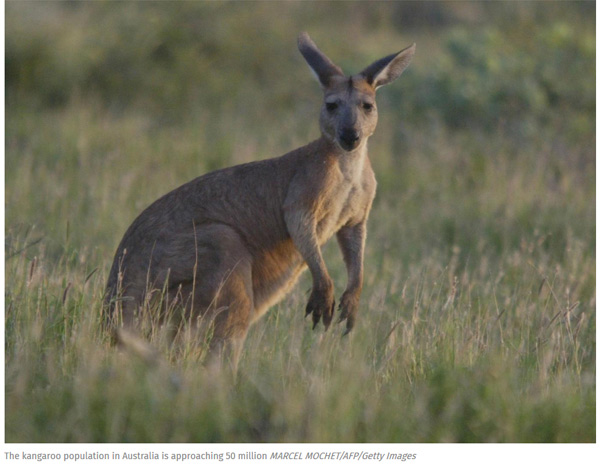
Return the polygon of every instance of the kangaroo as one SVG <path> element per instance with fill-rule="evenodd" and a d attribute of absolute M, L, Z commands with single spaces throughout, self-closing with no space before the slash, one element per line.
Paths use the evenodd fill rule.
<path fill-rule="evenodd" d="M 347 76 L 319 49 L 305 32 L 298 37 L 299 50 L 319 81 L 324 97 L 320 113 L 320 138 L 280 157 L 243 164 L 205 174 L 164 195 L 143 211 L 127 230 L 116 252 L 106 287 L 106 318 L 111 328 L 135 329 L 144 313 L 148 314 L 148 298 L 159 296 L 162 310 L 177 304 L 186 319 L 209 321 L 213 330 L 208 353 L 222 357 L 226 354 L 235 370 L 248 328 L 293 287 L 302 271 L 307 267 L 312 275 L 312 290 L 304 313 L 312 316 L 313 330 L 321 320 L 326 330 L 334 317 L 334 287 L 321 252 L 321 246 L 335 234 L 347 269 L 347 284 L 339 302 L 339 322 L 346 321 L 346 334 L 352 329 L 357 317 L 363 279 L 363 255 L 367 230 L 366 224 L 376 190 L 376 181 L 367 152 L 367 142 L 377 125 L 376 89 L 395 80 L 409 64 L 415 52 L 415 44 L 375 62 L 356 75 Z"/>

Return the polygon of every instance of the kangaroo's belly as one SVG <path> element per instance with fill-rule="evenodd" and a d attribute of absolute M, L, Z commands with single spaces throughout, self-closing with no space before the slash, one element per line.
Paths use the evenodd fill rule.
<path fill-rule="evenodd" d="M 252 268 L 252 279 L 254 299 L 254 313 L 252 322 L 261 316 L 272 306 L 282 299 L 285 294 L 289 292 L 306 266 L 299 253 L 296 249 L 291 239 L 286 239 L 271 249 L 260 253 L 255 257 Z"/>

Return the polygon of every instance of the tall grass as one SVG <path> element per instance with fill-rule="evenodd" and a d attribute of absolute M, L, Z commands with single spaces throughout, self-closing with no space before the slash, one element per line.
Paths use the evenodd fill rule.
<path fill-rule="evenodd" d="M 196 354 L 175 354 L 159 341 L 169 365 L 151 367 L 133 354 L 113 349 L 99 327 L 103 275 L 84 266 L 49 265 L 39 256 L 30 261 L 23 252 L 7 261 L 8 294 L 6 320 L 7 342 L 7 441 L 499 441 L 592 441 L 595 435 L 594 304 L 581 304 L 582 291 L 595 269 L 579 245 L 570 251 L 578 268 L 567 273 L 544 264 L 533 264 L 525 253 L 514 252 L 494 268 L 492 260 L 481 254 L 477 269 L 456 270 L 455 263 L 435 254 L 401 269 L 382 262 L 367 274 L 361 319 L 356 330 L 348 339 L 341 339 L 341 328 L 312 332 L 302 313 L 305 296 L 300 288 L 251 330 L 241 361 L 239 377 L 234 384 L 228 374 L 216 375 L 202 367 Z M 374 219 L 385 216 L 379 209 Z"/>
<path fill-rule="evenodd" d="M 595 34 L 585 6 L 475 6 L 471 18 L 460 4 L 349 6 L 320 4 L 316 13 L 297 3 L 249 9 L 240 5 L 166 4 L 112 6 L 75 4 L 23 5 L 9 2 L 7 13 L 6 212 L 5 357 L 7 442 L 595 442 L 595 146 L 593 106 L 568 105 L 570 92 L 586 104 L 590 88 L 582 82 L 593 76 L 588 39 Z M 202 346 L 172 347 L 158 332 L 151 338 L 162 359 L 151 364 L 132 351 L 115 348 L 100 326 L 101 297 L 116 245 L 134 216 L 157 197 L 195 176 L 219 167 L 278 155 L 317 136 L 318 87 L 294 50 L 293 32 L 308 28 L 326 51 L 351 71 L 417 38 L 419 58 L 397 83 L 379 93 L 380 125 L 369 146 L 379 185 L 369 223 L 361 310 L 354 332 L 342 339 L 343 326 L 313 330 L 303 313 L 311 278 L 306 273 L 297 288 L 249 331 L 237 378 L 202 366 Z M 336 9 L 340 34 L 358 31 L 366 38 L 359 47 L 332 38 L 319 14 Z M 544 54 L 544 67 L 527 55 L 509 61 L 503 50 L 518 50 L 518 41 L 529 41 L 532 24 L 535 38 L 522 46 L 529 51 L 552 41 L 556 54 Z M 346 278 L 340 251 L 333 242 L 325 246 L 324 255 L 340 297 Z M 514 92 L 525 73 L 538 98 L 518 95 L 507 108 L 494 92 Z M 260 23 L 261 39 L 246 47 L 244 34 Z M 59 67 L 68 79 L 46 82 L 40 78 Z M 502 49 L 498 33 L 507 27 L 514 42 Z M 46 46 L 45 33 L 56 39 L 62 58 Z M 572 88 L 561 87 L 558 72 L 569 74 Z M 461 113 L 447 100 L 462 92 Z M 118 43 L 106 30 L 132 37 Z M 290 12 L 289 23 L 267 19 Z M 491 63 L 483 62 L 479 48 L 483 44 Z M 454 78 L 469 75 L 471 89 Z M 496 74 L 497 67 L 511 79 L 503 83 Z M 566 52 L 576 55 L 568 69 Z"/>

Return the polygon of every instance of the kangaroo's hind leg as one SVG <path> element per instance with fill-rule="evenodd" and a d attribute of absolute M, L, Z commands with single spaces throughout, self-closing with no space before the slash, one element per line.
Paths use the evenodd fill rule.
<path fill-rule="evenodd" d="M 227 225 L 212 224 L 197 228 L 196 236 L 196 254 L 192 276 L 188 274 L 185 282 L 176 282 L 170 285 L 169 298 L 178 298 L 177 302 L 183 306 L 186 312 L 185 317 L 189 332 L 198 340 L 209 338 L 209 362 L 214 363 L 228 362 L 235 372 L 253 312 L 252 264 L 251 257 L 239 235 Z M 177 272 L 173 272 L 175 278 L 180 276 Z"/>
<path fill-rule="evenodd" d="M 251 266 L 249 262 L 240 262 L 231 273 L 228 273 L 216 298 L 213 315 L 212 328 L 213 332 L 209 349 L 209 360 L 217 363 L 228 362 L 236 373 L 242 349 L 247 333 L 252 315 L 253 305 Z"/>

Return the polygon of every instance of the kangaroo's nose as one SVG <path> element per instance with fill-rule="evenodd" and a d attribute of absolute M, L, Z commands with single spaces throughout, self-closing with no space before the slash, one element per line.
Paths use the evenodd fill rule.
<path fill-rule="evenodd" d="M 360 138 L 358 131 L 354 129 L 350 128 L 345 128 L 347 129 L 342 129 L 339 135 L 340 142 L 345 149 L 348 150 L 355 148 Z"/>

